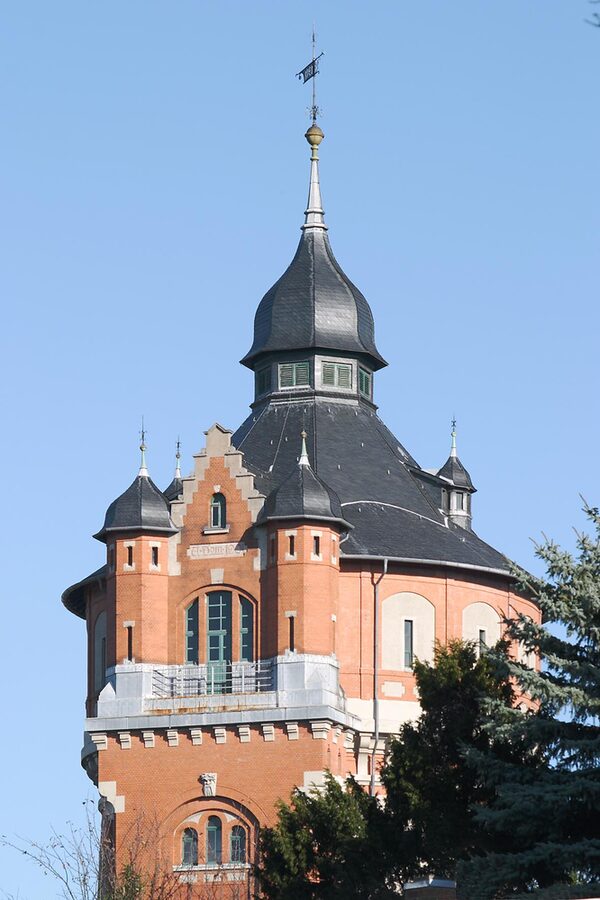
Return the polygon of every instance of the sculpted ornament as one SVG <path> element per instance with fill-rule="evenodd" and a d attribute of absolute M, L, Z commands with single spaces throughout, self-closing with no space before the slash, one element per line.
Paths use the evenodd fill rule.
<path fill-rule="evenodd" d="M 216 795 L 217 779 L 217 773 L 204 773 L 199 776 L 199 781 L 201 782 L 203 789 L 203 795 L 206 797 L 213 797 Z"/>

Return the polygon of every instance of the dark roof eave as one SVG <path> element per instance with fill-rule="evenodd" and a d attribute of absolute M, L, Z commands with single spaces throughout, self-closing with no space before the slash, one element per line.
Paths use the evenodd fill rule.
<path fill-rule="evenodd" d="M 391 557 L 393 556 L 366 554 L 345 554 L 342 547 L 341 558 L 348 560 L 354 560 L 381 561 L 385 559 L 389 562 L 395 562 L 422 565 L 435 565 L 450 568 L 454 568 L 470 570 L 503 576 L 513 581 L 517 581 L 517 576 L 508 569 L 503 569 L 445 560 L 427 559 L 404 557 Z"/>
<path fill-rule="evenodd" d="M 355 526 L 342 518 L 313 515 L 294 514 L 296 515 L 282 515 L 266 516 L 262 518 L 255 523 L 256 526 L 261 526 L 273 521 L 299 521 L 304 520 L 308 522 L 325 522 L 338 524 L 348 531 L 354 529 Z"/>
<path fill-rule="evenodd" d="M 84 588 L 88 585 L 97 582 L 100 586 L 105 579 L 107 567 L 104 565 L 87 577 L 65 589 L 61 596 L 61 601 L 67 610 L 82 619 L 86 619 Z"/>
<path fill-rule="evenodd" d="M 250 350 L 239 362 L 253 371 L 257 362 L 261 357 L 265 357 L 270 355 L 304 351 L 308 353 L 330 352 L 331 353 L 354 356 L 361 356 L 368 359 L 373 371 L 377 371 L 389 365 L 387 361 L 380 355 L 365 349 L 341 349 L 338 347 L 331 347 L 314 346 L 310 347 L 284 348 L 262 348 L 255 351 Z"/>
<path fill-rule="evenodd" d="M 165 528 L 140 525 L 135 526 L 117 527 L 114 528 L 110 527 L 101 529 L 98 533 L 94 534 L 93 538 L 101 542 L 105 542 L 105 535 L 113 533 L 140 533 L 152 535 L 153 534 L 161 534 L 170 536 L 178 533 L 179 529 L 175 528 Z"/>

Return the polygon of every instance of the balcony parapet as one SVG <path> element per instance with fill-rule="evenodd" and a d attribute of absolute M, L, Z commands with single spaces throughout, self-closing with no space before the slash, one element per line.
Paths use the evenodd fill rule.
<path fill-rule="evenodd" d="M 146 663 L 124 663 L 107 670 L 107 683 L 98 697 L 96 717 L 106 719 L 154 715 L 229 712 L 257 710 L 304 709 L 330 707 L 342 713 L 346 711 L 345 697 L 339 686 L 339 665 L 335 657 L 287 652 L 283 655 L 265 660 L 214 665 L 157 666 Z"/>

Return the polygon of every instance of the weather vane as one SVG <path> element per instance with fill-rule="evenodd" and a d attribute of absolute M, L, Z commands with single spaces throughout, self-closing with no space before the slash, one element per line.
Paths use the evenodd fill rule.
<path fill-rule="evenodd" d="M 319 61 L 323 55 L 323 51 L 316 57 L 316 35 L 314 26 L 313 25 L 312 36 L 312 59 L 310 63 L 295 75 L 301 80 L 303 84 L 313 78 L 312 91 L 312 104 L 309 111 L 312 118 L 312 123 L 316 125 L 317 117 L 322 114 L 320 109 L 317 105 L 316 100 L 316 76 L 319 72 Z"/>

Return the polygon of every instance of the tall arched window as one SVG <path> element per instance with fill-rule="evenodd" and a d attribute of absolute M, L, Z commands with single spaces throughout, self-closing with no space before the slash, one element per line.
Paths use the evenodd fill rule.
<path fill-rule="evenodd" d="M 226 501 L 225 496 L 221 493 L 216 493 L 211 497 L 210 512 L 210 524 L 211 528 L 226 528 Z"/>
<path fill-rule="evenodd" d="M 240 596 L 240 660 L 246 662 L 253 662 L 253 644 L 254 640 L 253 615 L 253 607 L 251 602 L 246 598 Z"/>
<path fill-rule="evenodd" d="M 198 865 L 198 836 L 196 830 L 192 828 L 186 828 L 183 833 L 182 838 L 182 864 L 185 866 L 194 866 Z"/>
<path fill-rule="evenodd" d="M 208 864 L 215 864 L 220 865 L 222 862 L 222 826 L 220 818 L 216 816 L 210 816 L 208 820 L 206 836 L 206 860 Z"/>
<path fill-rule="evenodd" d="M 100 692 L 105 685 L 106 675 L 106 637 L 107 633 L 106 614 L 103 610 L 97 617 L 94 627 L 94 636 L 93 640 L 94 656 L 94 689 L 96 693 Z"/>
<path fill-rule="evenodd" d="M 233 863 L 246 863 L 246 831 L 241 825 L 234 825 L 231 831 L 230 838 L 230 861 Z"/>
<path fill-rule="evenodd" d="M 199 602 L 197 597 L 186 610 L 186 663 L 198 664 L 199 660 Z"/>

